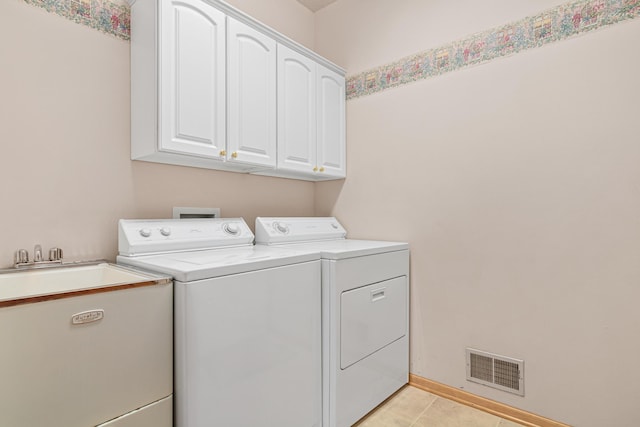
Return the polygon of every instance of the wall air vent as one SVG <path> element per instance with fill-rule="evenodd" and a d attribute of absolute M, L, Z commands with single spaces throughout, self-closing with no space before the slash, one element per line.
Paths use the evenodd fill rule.
<path fill-rule="evenodd" d="M 524 396 L 524 361 L 481 351 L 475 349 L 466 348 L 466 380 L 478 383 L 504 391 Z"/>
<path fill-rule="evenodd" d="M 220 218 L 220 208 L 212 208 L 190 207 L 173 207 L 173 219 L 195 219 L 216 218 Z"/>

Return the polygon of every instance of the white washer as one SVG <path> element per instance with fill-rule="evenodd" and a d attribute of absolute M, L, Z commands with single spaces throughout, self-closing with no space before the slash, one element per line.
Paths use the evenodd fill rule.
<path fill-rule="evenodd" d="M 174 276 L 174 322 L 176 427 L 240 427 L 255 426 L 278 427 L 319 427 L 321 423 L 321 305 L 319 253 L 253 245 L 253 235 L 242 218 L 232 219 L 181 220 L 120 220 L 119 251 L 118 262 Z"/>
<path fill-rule="evenodd" d="M 409 248 L 407 243 L 373 241 L 346 239 L 346 231 L 335 218 L 263 218 L 256 218 L 256 246 L 265 245 L 320 252 L 322 261 L 323 387 L 323 426 L 328 427 L 346 427 L 351 425 L 408 382 L 409 365 L 408 346 Z"/>

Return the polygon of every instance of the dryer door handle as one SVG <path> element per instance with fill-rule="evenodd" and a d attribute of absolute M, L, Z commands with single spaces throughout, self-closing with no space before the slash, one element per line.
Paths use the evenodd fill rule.
<path fill-rule="evenodd" d="M 385 287 L 377 289 L 371 291 L 371 302 L 376 302 L 381 300 L 385 298 L 385 291 L 386 287 Z"/>

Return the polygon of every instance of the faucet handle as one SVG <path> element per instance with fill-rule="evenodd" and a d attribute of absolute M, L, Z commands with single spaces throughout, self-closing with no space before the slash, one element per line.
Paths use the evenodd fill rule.
<path fill-rule="evenodd" d="M 63 256 L 63 252 L 61 248 L 54 247 L 49 250 L 49 260 L 52 261 L 58 261 L 62 260 Z"/>
<path fill-rule="evenodd" d="M 28 263 L 29 261 L 29 255 L 27 250 L 25 249 L 20 249 L 16 251 L 15 256 L 15 264 L 21 264 Z"/>

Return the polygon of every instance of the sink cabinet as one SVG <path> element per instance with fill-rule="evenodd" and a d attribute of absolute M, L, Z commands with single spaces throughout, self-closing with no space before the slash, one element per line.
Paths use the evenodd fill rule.
<path fill-rule="evenodd" d="M 311 180 L 337 179 L 345 177 L 345 103 L 344 70 L 225 3 L 218 0 L 131 0 L 131 88 L 132 106 L 131 159 L 188 166 Z"/>
<path fill-rule="evenodd" d="M 75 427 L 99 426 L 120 427 L 171 427 L 173 419 L 172 405 L 173 381 L 173 282 L 168 278 L 158 280 L 142 273 L 132 273 L 111 265 L 101 265 L 21 271 L 0 275 L 0 341 L 3 347 L 0 353 L 0 427 L 54 426 Z"/>

